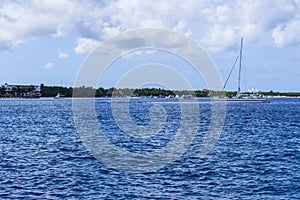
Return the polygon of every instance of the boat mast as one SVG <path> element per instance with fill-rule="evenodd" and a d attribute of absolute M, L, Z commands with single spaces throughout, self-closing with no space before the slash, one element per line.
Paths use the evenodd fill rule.
<path fill-rule="evenodd" d="M 243 38 L 241 38 L 240 51 L 239 61 L 239 65 L 238 80 L 238 92 L 239 94 L 241 89 L 240 88 L 240 78 L 241 72 L 242 58 L 242 54 L 243 42 Z"/>

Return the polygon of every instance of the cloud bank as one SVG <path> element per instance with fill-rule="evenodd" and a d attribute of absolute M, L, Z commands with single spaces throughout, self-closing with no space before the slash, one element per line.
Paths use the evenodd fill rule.
<path fill-rule="evenodd" d="M 300 0 L 243 0 L 231 1 L 205 0 L 201 1 L 195 0 L 187 0 L 183 2 L 179 0 L 163 0 L 159 1 L 135 0 L 98 1 L 92 0 L 53 0 L 49 1 L 45 0 L 11 1 L 5 0 L 0 2 L 0 51 L 12 50 L 22 43 L 41 37 L 64 37 L 73 36 L 77 37 L 77 46 L 74 46 L 74 51 L 79 54 L 90 52 L 98 43 L 123 31 L 143 27 L 168 28 L 192 37 L 206 48 L 212 51 L 223 51 L 233 47 L 239 41 L 238 37 L 245 37 L 247 42 L 259 42 L 272 41 L 276 46 L 281 47 L 300 44 Z"/>

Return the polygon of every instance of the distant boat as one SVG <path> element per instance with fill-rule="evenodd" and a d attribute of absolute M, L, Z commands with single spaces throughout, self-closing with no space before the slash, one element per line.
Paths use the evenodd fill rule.
<path fill-rule="evenodd" d="M 267 103 L 271 102 L 256 90 L 254 91 L 253 89 L 246 92 L 242 92 L 240 88 L 241 66 L 242 68 L 242 54 L 243 42 L 243 38 L 241 38 L 240 53 L 240 54 L 236 59 L 229 75 L 224 85 L 223 90 L 225 90 L 226 85 L 229 79 L 233 69 L 239 57 L 239 62 L 238 81 L 238 88 L 236 96 L 232 97 L 222 97 L 214 98 L 214 101 L 221 102 L 243 102 L 262 103 Z"/>
<path fill-rule="evenodd" d="M 54 99 L 58 99 L 62 98 L 59 92 L 54 98 Z"/>
<path fill-rule="evenodd" d="M 191 95 L 182 95 L 182 98 L 186 99 L 190 99 L 194 97 Z"/>

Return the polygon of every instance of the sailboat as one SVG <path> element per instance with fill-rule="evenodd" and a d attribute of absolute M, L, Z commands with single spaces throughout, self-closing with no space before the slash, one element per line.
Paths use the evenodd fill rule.
<path fill-rule="evenodd" d="M 249 90 L 246 92 L 242 92 L 240 86 L 240 82 L 242 63 L 242 54 L 243 42 L 243 38 L 241 38 L 240 51 L 239 55 L 236 59 L 228 77 L 224 85 L 223 90 L 225 90 L 226 85 L 228 81 L 234 67 L 239 57 L 239 62 L 238 81 L 238 88 L 236 96 L 232 97 L 215 98 L 214 101 L 220 102 L 218 101 L 232 102 L 243 102 L 262 103 L 267 103 L 271 102 L 256 90 Z"/>
<path fill-rule="evenodd" d="M 59 93 L 53 98 L 56 99 L 60 99 L 61 97 L 60 93 Z"/>

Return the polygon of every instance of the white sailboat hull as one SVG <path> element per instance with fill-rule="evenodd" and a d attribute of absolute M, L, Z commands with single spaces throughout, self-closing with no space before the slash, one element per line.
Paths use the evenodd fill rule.
<path fill-rule="evenodd" d="M 220 102 L 237 103 L 270 103 L 270 101 L 268 99 L 264 98 L 257 99 L 245 98 L 214 98 L 213 101 L 216 102 Z"/>

